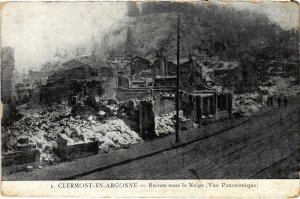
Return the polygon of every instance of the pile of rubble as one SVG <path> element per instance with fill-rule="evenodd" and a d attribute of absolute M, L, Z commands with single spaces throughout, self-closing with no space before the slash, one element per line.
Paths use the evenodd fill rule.
<path fill-rule="evenodd" d="M 157 116 L 155 116 L 155 132 L 158 137 L 159 137 L 170 134 L 175 132 L 175 117 L 174 119 L 175 114 L 174 113 L 170 113 L 168 114 Z"/>
<path fill-rule="evenodd" d="M 176 111 L 167 114 L 159 115 L 157 115 L 155 117 L 155 132 L 158 137 L 160 137 L 173 133 L 175 133 L 175 129 L 176 121 L 175 117 L 176 117 Z M 183 116 L 183 112 L 181 111 L 180 110 L 179 115 L 181 121 L 186 121 L 187 119 Z"/>
<path fill-rule="evenodd" d="M 240 116 L 250 116 L 255 113 L 259 111 L 262 106 L 263 102 L 263 100 L 262 96 L 256 93 L 247 93 L 245 94 L 235 94 L 233 100 L 233 113 Z"/>
<path fill-rule="evenodd" d="M 102 123 L 95 123 L 92 125 L 90 130 L 92 130 L 93 134 L 86 134 L 86 138 L 92 135 L 92 137 L 96 137 L 99 141 L 99 147 L 102 149 L 112 149 L 123 148 L 127 148 L 131 145 L 136 144 L 140 142 L 142 142 L 142 140 L 136 132 L 131 130 L 129 127 L 123 120 L 119 119 L 109 119 Z"/>
<path fill-rule="evenodd" d="M 89 97 L 83 102 L 81 102 L 74 106 L 72 110 L 72 114 L 75 115 L 79 115 L 83 118 L 87 118 L 91 115 L 93 115 L 97 117 L 95 118 L 101 119 L 109 117 L 116 117 L 119 108 L 119 104 L 120 103 L 115 100 L 111 99 L 112 100 L 102 100 L 96 97 Z"/>
<path fill-rule="evenodd" d="M 19 107 L 19 112 L 23 117 L 15 122 L 10 126 L 2 127 L 3 152 L 10 152 L 21 151 L 27 147 L 37 148 L 40 153 L 40 160 L 41 164 L 51 164 L 62 160 L 60 156 L 58 155 L 61 147 L 58 144 L 62 138 L 67 144 L 67 146 L 98 141 L 99 149 L 105 152 L 117 149 L 130 147 L 132 145 L 140 143 L 143 141 L 137 132 L 139 131 L 139 113 L 140 113 L 138 101 L 133 100 L 121 103 L 114 100 L 103 100 L 91 98 L 71 106 L 66 102 L 44 106 L 26 107 Z M 155 116 L 155 132 L 158 138 L 175 132 L 175 112 L 163 115 Z M 184 120 L 182 110 L 179 117 Z M 152 99 L 149 98 L 148 101 L 152 103 Z"/>
<path fill-rule="evenodd" d="M 131 145 L 141 142 L 142 140 L 136 132 L 132 131 L 128 125 L 121 119 L 114 117 L 107 117 L 107 119 L 99 120 L 98 115 L 82 116 L 78 115 L 76 116 L 72 114 L 72 108 L 65 104 L 57 104 L 50 107 L 27 110 L 22 110 L 23 117 L 19 120 L 14 122 L 13 126 L 6 127 L 2 127 L 2 132 L 3 148 L 4 152 L 9 152 L 18 151 L 20 145 L 23 144 L 23 140 L 28 140 L 27 145 L 34 145 L 40 152 L 40 162 L 46 164 L 60 161 L 59 155 L 58 157 L 55 152 L 58 147 L 57 144 L 57 138 L 58 134 L 64 134 L 70 144 L 81 143 L 86 142 L 91 139 L 97 138 L 99 142 L 99 148 L 108 150 L 120 148 L 127 148 Z M 104 115 L 110 113 L 107 111 L 99 111 L 99 115 Z M 114 106 L 107 108 L 116 114 L 116 110 Z"/>

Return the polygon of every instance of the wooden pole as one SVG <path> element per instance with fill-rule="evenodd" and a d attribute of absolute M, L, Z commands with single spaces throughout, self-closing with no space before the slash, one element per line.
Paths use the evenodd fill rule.
<path fill-rule="evenodd" d="M 180 124 L 179 117 L 179 113 L 180 95 L 180 62 L 179 64 L 180 60 L 179 56 L 180 50 L 180 31 L 180 17 L 178 14 L 177 35 L 177 81 L 176 98 L 176 138 L 175 142 L 179 142 L 179 128 Z"/>

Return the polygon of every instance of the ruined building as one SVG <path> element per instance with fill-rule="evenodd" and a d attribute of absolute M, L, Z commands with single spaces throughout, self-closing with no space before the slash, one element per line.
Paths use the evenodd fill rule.
<path fill-rule="evenodd" d="M 63 68 L 56 70 L 53 74 L 49 76 L 46 85 L 39 86 L 34 89 L 33 96 L 33 101 L 44 103 L 42 102 L 48 103 L 57 102 L 63 100 L 67 100 L 71 97 L 76 95 L 77 97 L 89 95 L 103 95 L 103 90 L 102 86 L 103 80 L 99 79 L 97 71 L 89 65 L 73 59 L 63 64 Z M 51 95 L 48 94 L 51 93 Z"/>
<path fill-rule="evenodd" d="M 78 80 L 78 81 L 88 79 L 88 78 L 97 76 L 97 75 L 96 71 L 92 69 L 89 65 L 73 59 L 67 62 L 63 63 L 63 68 L 55 71 L 52 75 L 48 77 L 48 82 L 65 82 L 65 83 L 69 81 Z"/>
<path fill-rule="evenodd" d="M 227 118 L 232 117 L 232 94 L 230 93 L 219 92 L 214 90 L 204 90 L 200 91 L 186 92 L 182 95 L 181 103 L 183 114 L 189 119 L 191 123 L 189 128 L 193 128 L 193 123 L 199 125 L 211 123 L 218 121 L 223 120 Z"/>
<path fill-rule="evenodd" d="M 205 89 L 205 82 L 202 78 L 202 69 L 200 65 L 194 60 L 193 59 L 191 55 L 189 55 L 189 59 L 188 61 L 181 64 L 180 67 L 180 79 L 181 85 L 183 90 L 190 91 L 196 90 Z"/>
<path fill-rule="evenodd" d="M 177 67 L 177 65 L 173 63 L 174 62 L 168 60 L 162 49 L 158 51 L 157 52 L 155 58 L 156 56 L 156 58 L 153 65 L 153 73 L 155 73 L 155 76 L 165 77 L 166 76 L 172 76 L 176 75 Z"/>
<path fill-rule="evenodd" d="M 180 76 L 181 88 L 184 90 L 188 91 L 201 89 L 205 88 L 205 82 L 202 78 L 202 69 L 200 65 L 194 60 L 193 59 L 191 55 L 189 55 L 189 57 L 187 61 L 180 64 Z M 153 65 L 154 65 L 153 70 L 155 74 L 154 77 L 154 82 L 158 81 L 161 82 L 171 81 L 175 82 L 174 77 L 176 80 L 177 74 L 177 65 L 172 62 L 173 61 L 168 60 L 166 56 L 163 53 L 163 51 L 161 51 L 157 53 L 156 58 Z"/>
<path fill-rule="evenodd" d="M 151 70 L 151 65 L 150 61 L 142 57 L 137 56 L 133 58 L 132 58 L 128 68 L 129 68 L 128 75 L 129 75 L 134 79 L 139 79 L 143 72 L 144 74 L 145 72 L 146 71 Z"/>
<path fill-rule="evenodd" d="M 238 88 L 240 83 L 242 79 L 241 74 L 241 70 L 240 63 L 238 62 L 227 62 L 223 61 L 222 63 L 220 60 L 214 68 L 214 85 L 218 86 L 222 86 L 226 88 L 231 88 L 229 89 L 235 90 L 235 88 Z"/>
<path fill-rule="evenodd" d="M 160 49 L 156 54 L 156 58 L 153 63 L 144 58 L 140 57 L 134 57 L 128 65 L 125 75 L 120 75 L 119 73 L 118 80 L 118 93 L 117 91 L 118 100 L 122 100 L 133 97 L 142 98 L 148 96 L 150 91 L 153 93 L 150 95 L 155 95 L 174 94 L 176 86 L 177 72 L 177 65 L 170 61 L 164 53 L 164 49 Z M 206 84 L 202 77 L 202 68 L 190 55 L 188 60 L 180 65 L 180 75 L 181 89 L 187 92 L 202 89 L 207 89 Z"/>
<path fill-rule="evenodd" d="M 129 58 L 121 56 L 110 56 L 106 61 L 106 65 L 109 67 L 116 69 L 117 74 L 120 75 L 126 75 L 130 74 L 130 68 L 131 58 Z"/>
<path fill-rule="evenodd" d="M 2 102 L 3 102 L 9 99 L 13 94 L 13 87 L 12 83 L 13 79 L 13 72 L 15 67 L 14 50 L 13 48 L 9 47 L 5 47 L 1 49 L 1 98 Z"/>

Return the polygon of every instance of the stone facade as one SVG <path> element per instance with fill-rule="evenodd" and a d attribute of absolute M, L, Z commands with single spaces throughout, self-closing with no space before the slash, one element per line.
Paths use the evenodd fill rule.
<path fill-rule="evenodd" d="M 171 95 L 165 95 L 161 96 L 158 96 L 157 100 L 154 103 L 153 110 L 155 115 L 159 115 L 168 114 L 174 111 L 175 111 L 175 96 Z"/>
<path fill-rule="evenodd" d="M 93 68 L 87 64 L 80 62 L 76 60 L 72 60 L 63 64 L 64 68 L 57 70 L 51 75 L 48 77 L 47 84 L 36 87 L 32 92 L 32 101 L 36 102 L 47 103 L 58 102 L 64 100 L 70 100 L 72 96 L 76 96 L 80 98 L 83 98 L 87 96 L 96 96 L 100 97 L 104 95 L 109 98 L 115 97 L 116 89 L 116 79 L 114 74 L 109 72 L 105 75 L 109 75 L 105 78 L 99 75 L 100 72 Z M 109 91 L 106 96 L 106 93 L 109 89 L 110 93 Z M 106 80 L 107 80 L 107 84 L 104 84 Z M 51 95 L 48 94 L 51 93 Z"/>

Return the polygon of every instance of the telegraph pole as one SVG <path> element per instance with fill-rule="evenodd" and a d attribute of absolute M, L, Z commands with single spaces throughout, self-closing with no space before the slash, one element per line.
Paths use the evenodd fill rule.
<path fill-rule="evenodd" d="M 179 128 L 180 124 L 179 117 L 179 113 L 180 95 L 180 62 L 179 64 L 180 60 L 179 56 L 180 50 L 180 31 L 180 16 L 178 15 L 177 33 L 177 82 L 176 97 L 176 141 L 174 142 L 179 142 Z"/>

